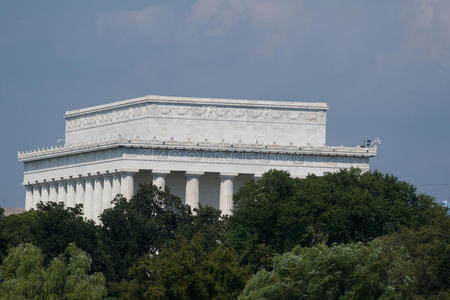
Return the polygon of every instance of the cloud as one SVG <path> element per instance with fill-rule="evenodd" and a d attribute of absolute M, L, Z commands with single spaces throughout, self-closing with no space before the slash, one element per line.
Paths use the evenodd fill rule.
<path fill-rule="evenodd" d="M 200 43 L 205 39 L 242 38 L 236 46 L 245 47 L 246 51 L 266 57 L 276 54 L 296 53 L 305 44 L 311 45 L 318 42 L 323 46 L 329 46 L 334 53 L 344 58 L 343 62 L 352 57 L 354 51 L 358 51 L 356 47 L 371 52 L 371 56 L 377 58 L 377 67 L 382 68 L 389 66 L 402 67 L 412 62 L 435 61 L 445 67 L 450 67 L 450 0 L 415 0 L 389 5 L 381 3 L 377 5 L 378 11 L 391 11 L 385 16 L 391 23 L 389 28 L 380 17 L 376 16 L 371 5 L 366 5 L 356 1 L 349 1 L 347 6 L 330 0 L 326 4 L 299 0 L 195 0 L 186 10 L 176 10 L 167 4 L 149 6 L 136 10 L 121 10 L 109 12 L 98 16 L 97 29 L 100 34 L 113 34 L 117 36 L 135 36 L 147 38 L 158 42 L 165 41 L 186 46 Z M 375 43 L 386 47 L 364 47 L 364 43 Z M 384 35 L 375 28 L 380 26 L 390 31 Z M 386 36 L 398 36 L 391 43 Z M 372 32 L 378 33 L 372 37 Z"/>
<path fill-rule="evenodd" d="M 224 34 L 242 24 L 250 24 L 254 29 L 261 30 L 270 30 L 286 23 L 289 19 L 294 17 L 296 5 L 301 2 L 287 1 L 248 0 L 198 0 L 193 4 L 190 15 L 186 19 L 186 23 L 190 26 L 197 29 L 206 29 L 206 34 L 215 36 Z"/>
<path fill-rule="evenodd" d="M 400 12 L 400 17 L 404 26 L 401 31 L 403 37 L 398 46 L 392 53 L 384 53 L 379 56 L 379 62 L 381 66 L 391 65 L 405 66 L 411 63 L 423 63 L 434 62 L 445 68 L 450 68 L 450 1 L 446 0 L 413 0 L 410 5 L 404 6 Z"/>
<path fill-rule="evenodd" d="M 174 42 L 182 42 L 194 38 L 218 38 L 235 33 L 237 31 L 247 30 L 253 35 L 257 37 L 257 44 L 255 50 L 268 56 L 282 44 L 289 40 L 291 35 L 300 33 L 305 26 L 305 18 L 302 19 L 301 8 L 301 1 L 287 0 L 280 1 L 258 0 L 198 0 L 183 14 L 176 15 L 175 11 L 167 5 L 150 5 L 139 10 L 129 11 L 123 10 L 110 12 L 99 16 L 97 22 L 97 29 L 100 34 L 115 33 L 125 31 L 129 34 L 144 36 L 154 39 L 160 39 L 165 38 Z"/>
<path fill-rule="evenodd" d="M 447 0 L 418 0 L 416 11 L 416 23 L 412 25 L 412 29 L 409 34 L 411 39 L 415 46 L 431 59 L 440 60 L 445 67 L 450 67 L 450 2 Z"/>
<path fill-rule="evenodd" d="M 307 25 L 307 19 L 302 10 L 302 1 L 285 0 L 281 1 L 255 0 L 197 0 L 192 7 L 190 13 L 186 18 L 186 27 L 191 34 L 198 34 L 210 37 L 218 37 L 226 35 L 238 30 L 244 31 L 249 29 L 257 38 L 257 42 L 255 50 L 264 55 L 270 55 L 282 45 L 286 46 L 291 36 L 305 32 Z"/>
<path fill-rule="evenodd" d="M 105 34 L 111 32 L 118 34 L 125 32 L 129 34 L 143 36 L 158 40 L 166 38 L 169 31 L 173 31 L 176 24 L 176 16 L 174 11 L 170 7 L 163 5 L 151 5 L 138 10 L 122 10 L 105 13 L 100 15 L 97 20 L 97 29 L 100 34 Z"/>

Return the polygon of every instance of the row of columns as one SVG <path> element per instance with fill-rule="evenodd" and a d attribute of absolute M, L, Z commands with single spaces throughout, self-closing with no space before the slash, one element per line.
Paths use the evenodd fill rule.
<path fill-rule="evenodd" d="M 111 202 L 117 194 L 121 194 L 129 200 L 134 193 L 134 172 L 115 172 L 117 173 L 94 174 L 79 175 L 76 179 L 72 177 L 55 179 L 26 185 L 26 194 L 25 209 L 29 210 L 36 207 L 37 203 L 50 201 L 55 202 L 63 202 L 66 207 L 75 207 L 76 204 L 83 204 L 84 217 L 98 222 L 98 216 L 106 209 L 111 207 Z"/>
<path fill-rule="evenodd" d="M 98 216 L 106 209 L 111 207 L 111 202 L 117 194 L 122 194 L 125 198 L 130 199 L 134 194 L 134 174 L 137 172 L 115 172 L 117 173 L 94 174 L 80 175 L 76 178 L 65 178 L 26 185 L 26 210 L 34 209 L 38 202 L 62 202 L 68 207 L 73 207 L 77 204 L 83 204 L 83 208 L 85 217 L 98 222 Z M 233 208 L 233 192 L 234 178 L 239 174 L 235 173 L 220 173 L 220 187 L 219 208 L 224 215 L 230 215 Z M 194 209 L 199 207 L 200 176 L 204 174 L 203 172 L 186 172 L 185 203 Z M 157 186 L 160 190 L 164 190 L 166 183 L 166 177 L 171 171 L 162 171 L 156 170 L 152 172 L 153 180 L 153 185 Z M 261 177 L 255 174 L 255 180 Z"/>
<path fill-rule="evenodd" d="M 223 215 L 230 215 L 232 211 L 233 207 L 233 190 L 234 178 L 239 174 L 235 173 L 220 173 L 220 185 L 219 208 Z M 198 208 L 200 195 L 199 196 L 200 186 L 200 176 L 204 174 L 203 172 L 186 172 L 185 204 L 190 206 L 192 210 L 193 209 Z M 165 179 L 166 175 L 170 173 L 170 171 L 153 171 L 153 185 L 157 186 L 159 189 L 164 190 L 166 184 Z M 256 174 L 255 177 L 257 179 L 260 177 Z"/>

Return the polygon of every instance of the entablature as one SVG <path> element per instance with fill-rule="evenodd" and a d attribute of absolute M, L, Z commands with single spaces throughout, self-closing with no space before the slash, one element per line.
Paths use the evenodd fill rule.
<path fill-rule="evenodd" d="M 358 146 L 354 147 L 334 146 L 307 146 L 281 145 L 273 144 L 269 145 L 259 144 L 229 143 L 213 143 L 206 141 L 199 142 L 167 140 L 160 140 L 156 139 L 144 141 L 138 138 L 134 139 L 126 139 L 120 138 L 103 141 L 97 141 L 75 145 L 61 146 L 53 146 L 49 148 L 32 150 L 33 151 L 18 152 L 18 161 L 25 162 L 39 160 L 82 153 L 91 152 L 122 147 L 132 148 L 153 149 L 193 150 L 198 151 L 229 152 L 269 153 L 284 153 L 304 155 L 331 156 L 370 157 L 376 156 L 377 147 L 366 148 Z"/>

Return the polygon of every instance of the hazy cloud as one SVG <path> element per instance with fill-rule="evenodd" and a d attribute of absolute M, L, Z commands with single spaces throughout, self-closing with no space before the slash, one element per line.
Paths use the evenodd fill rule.
<path fill-rule="evenodd" d="M 112 32 L 118 34 L 125 32 L 131 35 L 147 36 L 147 37 L 156 39 L 169 38 L 168 33 L 174 29 L 176 17 L 175 12 L 170 7 L 163 5 L 151 5 L 138 10 L 128 10 L 114 11 L 102 14 L 98 17 L 97 26 L 99 33 L 103 34 Z"/>
<path fill-rule="evenodd" d="M 404 25 L 402 35 L 403 37 L 398 47 L 391 53 L 382 53 L 379 58 L 380 65 L 405 66 L 412 62 L 422 63 L 429 61 L 437 63 L 441 66 L 446 68 L 450 68 L 450 1 L 446 0 L 415 0 L 407 3 L 411 5 L 405 5 L 399 13 L 399 17 Z"/>
<path fill-rule="evenodd" d="M 295 51 L 308 38 L 313 34 L 322 34 L 321 26 L 328 21 L 331 27 L 325 31 L 331 40 L 341 38 L 336 48 L 345 50 L 350 41 L 347 33 L 373 25 L 365 24 L 364 14 L 370 14 L 370 9 L 357 2 L 353 2 L 353 10 L 362 15 L 342 15 L 337 4 L 333 2 L 324 5 L 298 0 L 271 1 L 267 0 L 195 0 L 188 10 L 177 12 L 168 5 L 151 5 L 138 10 L 131 11 L 127 10 L 115 11 L 100 15 L 97 23 L 98 31 L 103 34 L 124 32 L 131 35 L 145 36 L 152 39 L 165 40 L 176 43 L 183 42 L 192 38 L 218 38 L 238 32 L 249 32 L 254 42 L 251 51 L 267 56 L 280 51 Z M 450 0 L 413 0 L 395 6 L 397 17 L 403 25 L 399 27 L 401 39 L 391 50 L 375 53 L 379 67 L 388 66 L 402 66 L 411 61 L 436 60 L 443 66 L 450 67 Z M 314 28 L 320 32 L 311 32 L 311 28 Z M 380 23 L 384 16 L 380 16 Z"/>
<path fill-rule="evenodd" d="M 282 44 L 290 40 L 293 36 L 305 31 L 307 19 L 302 10 L 301 1 L 288 0 L 284 1 L 252 0 L 196 0 L 185 15 L 176 15 L 175 11 L 167 5 L 151 5 L 135 11 L 116 11 L 100 15 L 97 22 L 97 28 L 100 34 L 115 32 L 126 31 L 131 34 L 145 35 L 151 38 L 165 38 L 174 42 L 184 41 L 190 37 L 204 37 L 217 38 L 231 33 L 236 30 L 250 30 L 258 35 L 257 43 L 254 50 L 264 54 L 269 54 Z"/>

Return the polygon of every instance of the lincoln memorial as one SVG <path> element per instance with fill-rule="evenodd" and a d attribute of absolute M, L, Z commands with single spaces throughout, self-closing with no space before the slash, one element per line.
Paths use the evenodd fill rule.
<path fill-rule="evenodd" d="M 204 98 L 170 97 L 152 95 L 73 111 L 65 112 L 65 139 L 63 145 L 18 153 L 18 160 L 24 163 L 25 209 L 30 210 L 40 201 L 62 202 L 69 207 L 83 203 L 85 217 L 98 222 L 98 216 L 105 209 L 111 207 L 111 201 L 118 193 L 129 199 L 140 183 L 152 183 L 161 189 L 168 188 L 184 202 L 194 208 L 201 204 L 219 208 L 223 214 L 230 214 L 233 207 L 232 195 L 249 180 L 260 178 L 269 169 L 287 170 L 292 176 L 303 178 L 310 174 L 321 175 L 344 168 L 357 167 L 365 171 L 369 170 L 369 158 L 376 156 L 376 147 L 326 146 L 326 122 L 327 104 L 318 102 L 311 103 L 301 102 L 246 100 Z"/>

